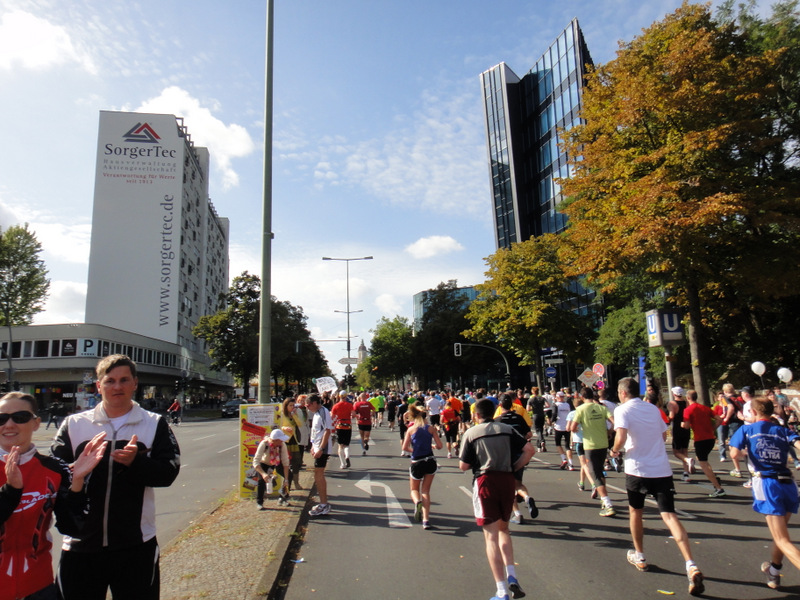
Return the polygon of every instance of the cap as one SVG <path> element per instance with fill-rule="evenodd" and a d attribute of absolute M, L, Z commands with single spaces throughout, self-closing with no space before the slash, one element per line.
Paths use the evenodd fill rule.
<path fill-rule="evenodd" d="M 271 432 L 269 436 L 271 440 L 279 440 L 283 442 L 289 441 L 289 436 L 280 429 L 276 429 Z"/>
<path fill-rule="evenodd" d="M 753 395 L 753 388 L 750 386 L 745 386 L 741 388 L 741 392 L 746 393 L 750 394 L 748 395 Z"/>
<path fill-rule="evenodd" d="M 345 390 L 340 390 L 339 392 L 339 396 L 347 396 L 347 391 Z"/>
<path fill-rule="evenodd" d="M 565 396 L 564 392 L 560 391 L 556 393 L 557 398 L 558 397 L 565 397 Z"/>
<path fill-rule="evenodd" d="M 679 386 L 676 386 L 672 388 L 671 389 L 672 394 L 676 396 L 682 397 L 686 394 L 683 388 Z"/>

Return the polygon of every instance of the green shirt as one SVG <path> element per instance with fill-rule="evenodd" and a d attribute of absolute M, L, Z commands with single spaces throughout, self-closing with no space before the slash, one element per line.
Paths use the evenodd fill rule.
<path fill-rule="evenodd" d="M 584 450 L 591 450 L 602 449 L 608 447 L 608 437 L 607 420 L 611 418 L 611 414 L 607 408 L 603 405 L 592 402 L 583 404 L 577 408 L 573 420 L 582 426 Z"/>

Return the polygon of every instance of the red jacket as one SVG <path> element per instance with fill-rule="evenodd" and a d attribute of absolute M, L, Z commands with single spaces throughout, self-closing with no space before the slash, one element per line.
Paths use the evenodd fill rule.
<path fill-rule="evenodd" d="M 49 533 L 54 511 L 56 515 L 56 527 L 63 533 L 74 536 L 80 532 L 86 501 L 85 494 L 70 491 L 71 475 L 66 463 L 58 459 L 40 454 L 32 446 L 29 451 L 20 456 L 20 469 L 23 479 L 23 489 L 19 490 L 7 485 L 3 458 L 0 462 L 0 545 L 0 600 L 12 600 L 25 597 L 48 586 L 54 582 L 51 551 L 52 543 Z"/>

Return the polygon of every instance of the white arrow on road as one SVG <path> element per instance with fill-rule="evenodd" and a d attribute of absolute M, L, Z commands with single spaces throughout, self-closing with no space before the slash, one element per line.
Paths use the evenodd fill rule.
<path fill-rule="evenodd" d="M 369 474 L 365 478 L 355 483 L 356 487 L 370 495 L 373 495 L 372 488 L 377 487 L 382 488 L 385 495 L 389 523 L 389 527 L 407 528 L 412 526 L 404 510 L 388 485 L 380 482 L 371 482 Z"/>

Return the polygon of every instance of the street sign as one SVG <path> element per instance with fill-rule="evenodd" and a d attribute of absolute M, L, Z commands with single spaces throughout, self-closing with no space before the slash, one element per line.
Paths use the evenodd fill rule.
<path fill-rule="evenodd" d="M 344 357 L 338 360 L 339 364 L 347 365 L 351 364 L 355 364 L 354 365 L 359 363 L 359 359 L 356 357 Z"/>
<path fill-rule="evenodd" d="M 604 365 L 601 364 L 601 363 L 597 363 L 593 365 L 592 371 L 597 375 L 601 377 L 604 375 L 605 371 Z"/>
<path fill-rule="evenodd" d="M 557 358 L 555 359 L 548 359 L 543 362 L 548 365 L 559 364 L 563 364 L 565 359 L 561 358 Z"/>
<path fill-rule="evenodd" d="M 557 374 L 557 369 L 554 367 L 550 366 L 545 369 L 545 374 L 547 378 L 555 378 Z"/>
<path fill-rule="evenodd" d="M 601 380 L 596 383 L 596 387 L 599 389 L 604 389 L 605 387 L 605 382 Z"/>
<path fill-rule="evenodd" d="M 578 375 L 578 379 L 587 386 L 591 387 L 601 379 L 601 377 L 591 370 L 587 369 L 579 376 Z"/>
<path fill-rule="evenodd" d="M 683 344 L 685 341 L 680 312 L 673 310 L 665 310 L 657 309 L 648 311 L 646 315 L 647 331 L 649 347 L 670 346 Z"/>

